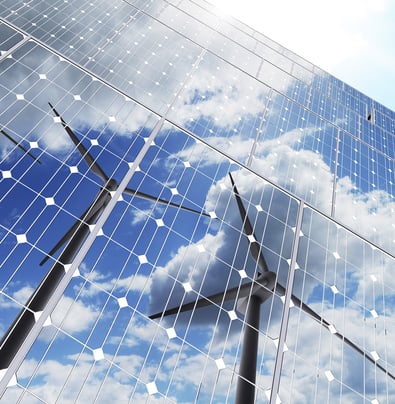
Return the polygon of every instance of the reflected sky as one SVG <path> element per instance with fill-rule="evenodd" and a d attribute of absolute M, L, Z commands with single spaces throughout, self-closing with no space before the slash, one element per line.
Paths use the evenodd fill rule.
<path fill-rule="evenodd" d="M 148 3 L 144 12 L 123 2 L 102 8 L 58 2 L 52 9 L 44 2 L 9 15 L 6 2 L 0 8 L 2 16 L 64 55 L 60 56 L 31 40 L 24 40 L 22 35 L 6 24 L 0 25 L 0 79 L 0 126 L 14 141 L 0 135 L 0 241 L 0 287 L 2 336 L 62 252 L 54 251 L 46 264 L 39 265 L 56 243 L 94 201 L 103 184 L 74 145 L 61 122 L 48 103 L 52 103 L 96 163 L 119 184 L 131 171 L 134 160 L 141 157 L 127 187 L 153 196 L 153 201 L 123 192 L 86 253 L 51 316 L 17 373 L 17 385 L 7 389 L 2 400 L 65 402 L 118 399 L 135 402 L 233 402 L 245 323 L 234 299 L 154 321 L 148 318 L 151 314 L 246 284 L 257 278 L 260 268 L 249 252 L 249 243 L 228 176 L 231 171 L 261 250 L 278 283 L 311 308 L 335 328 L 329 329 L 299 307 L 286 308 L 283 290 L 277 287 L 262 305 L 256 392 L 258 402 L 266 402 L 275 371 L 281 371 L 278 395 L 284 403 L 293 400 L 315 402 L 324 391 L 329 401 L 388 400 L 395 394 L 393 380 L 383 369 L 395 374 L 395 358 L 392 352 L 394 285 L 388 273 L 393 263 L 393 173 L 392 136 L 383 110 L 375 114 L 382 141 L 368 133 L 377 124 L 363 115 L 368 107 L 366 100 L 340 90 L 338 81 L 312 71 L 243 32 L 237 40 L 230 35 L 236 29 L 217 20 L 212 31 L 191 16 L 198 6 L 186 2 L 177 12 L 189 16 L 176 32 L 170 29 L 172 4 Z M 362 353 L 339 339 L 339 333 L 357 344 Z M 205 35 L 186 38 L 192 26 Z M 284 367 L 275 370 L 279 352 L 283 355 Z M 280 323 L 288 318 L 288 330 L 283 336 Z M 19 44 L 10 54 L 3 53 Z M 182 210 L 179 205 L 199 212 Z M 300 228 L 297 220 L 303 210 Z"/>

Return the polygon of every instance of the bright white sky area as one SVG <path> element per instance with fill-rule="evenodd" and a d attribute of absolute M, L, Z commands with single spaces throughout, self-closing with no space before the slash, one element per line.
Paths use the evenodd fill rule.
<path fill-rule="evenodd" d="M 389 0 L 248 0 L 207 0 L 226 13 L 230 14 L 311 62 L 395 111 L 395 0 Z"/>

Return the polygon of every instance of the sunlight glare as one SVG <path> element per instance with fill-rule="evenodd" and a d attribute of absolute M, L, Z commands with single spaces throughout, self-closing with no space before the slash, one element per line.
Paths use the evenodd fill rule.
<path fill-rule="evenodd" d="M 218 16 L 222 18 L 226 18 L 232 16 L 236 16 L 237 14 L 237 9 L 241 7 L 240 6 L 235 4 L 233 1 L 220 0 L 210 0 L 210 3 L 214 5 L 218 10 L 217 12 Z"/>

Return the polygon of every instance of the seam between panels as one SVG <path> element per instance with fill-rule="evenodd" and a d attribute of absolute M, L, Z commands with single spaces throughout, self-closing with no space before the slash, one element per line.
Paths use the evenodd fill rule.
<path fill-rule="evenodd" d="M 78 267 L 82 262 L 110 214 L 139 166 L 153 142 L 165 123 L 167 116 L 186 87 L 189 79 L 192 77 L 192 73 L 197 69 L 207 50 L 203 49 L 193 64 L 187 78 L 175 94 L 171 103 L 169 103 L 165 112 L 158 121 L 134 161 L 129 164 L 130 168 L 121 181 L 116 191 L 111 194 L 111 200 L 105 208 L 79 250 L 72 263 L 65 268 L 65 273 L 40 315 L 33 326 L 19 350 L 2 376 L 0 380 L 0 398 L 3 396 L 10 381 L 15 376 L 25 357 L 39 335 L 47 318 L 48 318 L 61 298 L 71 279 Z M 117 92 L 120 92 L 111 85 L 99 79 L 103 84 L 108 85 Z M 80 67 L 68 59 L 65 59 L 72 64 Z M 81 67 L 87 74 L 92 74 Z M 52 52 L 52 48 L 46 47 L 48 49 Z M 137 102 L 136 102 L 137 105 L 143 105 Z M 58 51 L 54 53 L 59 55 Z"/>
<path fill-rule="evenodd" d="M 270 396 L 270 404 L 276 404 L 277 400 L 280 382 L 284 353 L 285 340 L 287 335 L 288 327 L 290 306 L 292 294 L 295 272 L 296 262 L 302 222 L 303 217 L 304 205 L 303 201 L 301 201 L 299 207 L 297 217 L 297 221 L 294 233 L 294 242 L 289 266 L 289 270 L 286 287 L 283 311 L 281 321 L 279 340 L 278 345 L 273 376 L 273 379 Z"/>
<path fill-rule="evenodd" d="M 332 192 L 331 211 L 331 218 L 335 218 L 336 208 L 336 198 L 337 178 L 338 160 L 339 156 L 340 134 L 340 129 L 338 129 L 337 134 L 336 144 L 335 157 L 334 165 L 333 182 Z"/>
<path fill-rule="evenodd" d="M 251 167 L 256 149 L 259 140 L 261 136 L 261 132 L 264 124 L 268 109 L 269 104 L 272 98 L 273 93 L 273 89 L 271 88 L 270 88 L 268 93 L 266 102 L 262 112 L 262 115 L 253 144 L 250 150 L 250 151 L 246 165 L 248 167 L 253 171 L 254 171 Z"/>
<path fill-rule="evenodd" d="M 32 39 L 30 36 L 25 36 L 24 34 L 24 37 L 16 44 L 11 48 L 0 55 L 0 62 L 1 62 L 14 52 L 24 45 L 26 43 Z M 3 22 L 1 18 L 0 17 L 0 22 Z"/>

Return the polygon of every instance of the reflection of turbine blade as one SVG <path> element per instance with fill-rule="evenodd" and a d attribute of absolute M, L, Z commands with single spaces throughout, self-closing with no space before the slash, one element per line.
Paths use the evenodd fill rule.
<path fill-rule="evenodd" d="M 40 160 L 33 155 L 24 147 L 14 139 L 13 140 L 12 136 L 7 133 L 2 129 L 1 128 L 0 132 L 8 139 L 24 152 L 26 154 L 38 163 L 41 164 L 42 164 Z"/>
<path fill-rule="evenodd" d="M 93 158 L 88 151 L 68 125 L 50 102 L 49 105 L 56 116 L 60 119 L 63 126 L 65 130 L 75 145 L 87 164 L 90 170 L 106 182 L 110 179 L 105 173 L 98 163 Z M 144 199 L 154 201 L 191 212 L 200 214 L 207 217 L 211 217 L 206 213 L 195 210 L 191 208 L 185 207 L 175 203 L 167 201 L 163 199 L 155 197 L 145 193 L 128 188 L 125 188 L 124 192 L 131 195 L 140 197 Z"/>
<path fill-rule="evenodd" d="M 44 258 L 39 264 L 40 266 L 44 265 L 51 256 L 68 240 L 72 237 L 80 226 L 87 226 L 87 224 L 83 222 L 82 223 L 82 219 L 86 213 L 86 211 L 70 228 L 63 236 L 54 246 L 47 254 Z"/>
<path fill-rule="evenodd" d="M 187 211 L 199 214 L 208 217 L 210 217 L 207 213 L 199 211 L 194 209 L 165 200 L 139 191 L 134 190 L 130 188 L 124 188 L 124 193 L 142 198 L 148 200 L 161 203 L 162 204 L 167 205 Z"/>
<path fill-rule="evenodd" d="M 202 296 L 199 300 L 195 301 L 149 316 L 152 319 L 179 313 L 180 312 L 188 311 L 194 308 L 204 307 L 214 303 L 219 304 L 226 301 L 233 300 L 240 302 L 240 306 L 245 306 L 240 311 L 238 303 L 237 310 L 244 314 L 246 311 L 245 307 L 251 296 L 254 295 L 258 297 L 261 303 L 267 300 L 273 294 L 273 290 L 275 283 L 275 274 L 271 272 L 268 273 L 260 275 L 260 277 L 256 280 L 247 282 L 239 286 L 208 296 Z"/>
<path fill-rule="evenodd" d="M 64 264 L 71 263 L 84 241 L 89 231 L 88 225 L 79 225 L 60 255 L 57 261 L 55 261 L 45 276 L 17 316 L 0 341 L 0 369 L 7 369 L 15 358 L 36 323 L 35 315 L 43 311 L 65 274 L 65 269 Z M 96 210 L 93 214 L 91 219 L 93 223 L 100 214 L 101 210 Z"/>
<path fill-rule="evenodd" d="M 233 187 L 233 191 L 236 199 L 239 211 L 244 227 L 244 231 L 247 236 L 253 236 L 254 240 L 258 240 L 257 239 L 253 231 L 252 226 L 245 209 L 240 196 L 237 189 L 232 176 L 229 171 L 229 175 Z M 260 245 L 257 241 L 252 241 L 254 242 L 249 242 L 249 249 L 251 254 L 254 259 L 258 264 L 260 268 L 263 272 L 269 272 L 268 266 L 262 253 Z"/>
<path fill-rule="evenodd" d="M 382 371 L 395 380 L 395 376 L 382 366 L 356 344 L 336 330 L 330 328 L 331 324 L 299 299 L 294 295 L 292 295 L 291 298 L 292 303 L 306 313 L 320 324 L 327 328 L 330 332 L 356 351 Z M 285 296 L 285 288 L 281 285 L 277 283 L 276 286 L 276 290 L 280 296 Z"/>
<path fill-rule="evenodd" d="M 206 297 L 204 296 L 197 300 L 189 303 L 184 304 L 168 310 L 154 314 L 149 316 L 150 319 L 155 319 L 163 316 L 163 317 L 175 314 L 182 312 L 189 311 L 195 308 L 204 307 L 211 305 L 215 303 L 220 304 L 224 301 L 233 300 L 237 299 L 241 292 L 243 287 L 249 285 L 247 286 L 251 287 L 251 281 L 250 283 L 237 287 L 218 293 Z"/>
<path fill-rule="evenodd" d="M 78 230 L 81 226 L 82 227 L 92 224 L 98 213 L 104 206 L 105 202 L 99 193 L 99 196 L 86 210 L 75 222 L 63 236 L 48 253 L 40 263 L 39 265 L 42 266 L 67 240 L 72 239 L 74 235 Z"/>
<path fill-rule="evenodd" d="M 71 227 L 51 250 L 47 256 L 41 261 L 40 265 L 43 265 L 54 252 L 69 239 L 70 239 L 78 228 L 85 223 L 90 224 L 94 223 L 92 217 L 95 216 L 98 211 L 106 206 L 108 202 L 109 191 L 117 189 L 117 184 L 115 180 L 109 178 L 100 166 L 91 155 L 72 130 L 53 106 L 51 103 L 48 103 L 53 112 L 60 120 L 65 130 L 88 166 L 90 170 L 105 182 L 105 184 L 97 199 Z M 206 216 L 210 216 L 208 214 L 161 199 L 129 188 L 125 188 L 124 192 L 131 195 L 165 204 L 191 212 Z"/>
<path fill-rule="evenodd" d="M 85 147 L 71 129 L 52 105 L 50 102 L 49 105 L 56 116 L 60 119 L 63 126 L 68 135 L 75 145 L 91 171 L 94 173 L 105 182 L 109 179 L 98 163 L 93 158 Z"/>

